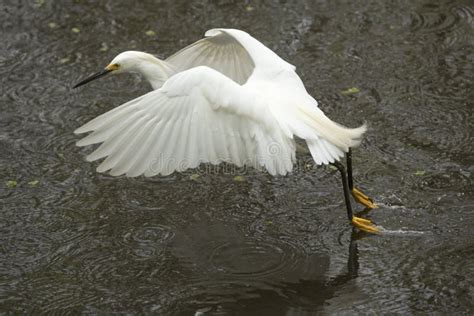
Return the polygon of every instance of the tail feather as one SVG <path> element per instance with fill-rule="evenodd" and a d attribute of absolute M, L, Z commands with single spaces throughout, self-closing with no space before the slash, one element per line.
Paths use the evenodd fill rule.
<path fill-rule="evenodd" d="M 314 104 L 304 104 L 295 107 L 288 111 L 288 108 L 280 112 L 275 111 L 275 116 L 278 120 L 284 129 L 300 138 L 305 139 L 314 161 L 318 164 L 327 164 L 339 160 L 349 148 L 359 145 L 361 139 L 367 128 L 366 123 L 356 128 L 347 128 L 331 120 Z"/>
<path fill-rule="evenodd" d="M 306 124 L 313 128 L 315 134 L 325 139 L 345 152 L 347 152 L 350 147 L 354 147 L 360 144 L 362 136 L 366 131 L 367 127 L 365 123 L 359 127 L 355 128 L 347 128 L 331 120 L 318 108 L 313 108 L 309 109 L 304 107 L 298 107 L 299 116 Z"/>
<path fill-rule="evenodd" d="M 327 164 L 332 163 L 338 160 L 345 155 L 341 149 L 325 140 L 325 139 L 320 138 L 315 140 L 311 139 L 306 140 L 309 149 L 314 160 L 318 164 Z"/>

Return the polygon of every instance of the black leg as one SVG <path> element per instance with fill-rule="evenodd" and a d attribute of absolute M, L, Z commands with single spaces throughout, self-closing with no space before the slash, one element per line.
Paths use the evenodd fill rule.
<path fill-rule="evenodd" d="M 350 199 L 349 193 L 349 189 L 347 180 L 346 171 L 344 167 L 339 161 L 334 161 L 336 162 L 332 163 L 340 172 L 342 180 L 344 196 L 347 212 L 348 217 L 350 221 L 352 221 L 353 215 Z"/>
<path fill-rule="evenodd" d="M 352 165 L 352 155 L 351 148 L 349 148 L 347 154 L 346 152 L 347 167 L 348 181 L 348 185 L 350 190 L 353 190 L 354 185 L 353 184 Z"/>
<path fill-rule="evenodd" d="M 349 148 L 347 154 L 346 152 L 347 169 L 347 173 L 349 190 L 350 190 L 355 200 L 363 205 L 367 208 L 371 209 L 376 207 L 376 206 L 370 198 L 354 187 L 352 169 L 352 153 L 351 148 Z"/>
<path fill-rule="evenodd" d="M 357 228 L 362 231 L 372 233 L 377 233 L 381 231 L 369 220 L 353 216 L 353 213 L 350 200 L 350 192 L 351 192 L 355 200 L 368 208 L 372 208 L 376 207 L 373 203 L 371 199 L 366 196 L 358 190 L 353 186 L 352 169 L 352 164 L 351 149 L 349 148 L 346 158 L 347 160 L 347 174 L 345 168 L 342 163 L 336 160 L 333 164 L 340 172 L 342 180 L 344 195 L 348 217 L 353 226 Z"/>

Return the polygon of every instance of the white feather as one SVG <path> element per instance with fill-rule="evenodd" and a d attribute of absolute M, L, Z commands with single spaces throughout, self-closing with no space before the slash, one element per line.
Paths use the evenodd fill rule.
<path fill-rule="evenodd" d="M 122 65 L 123 70 L 141 72 L 156 90 L 128 102 L 96 118 L 75 131 L 76 133 L 93 132 L 76 143 L 80 146 L 102 143 L 87 159 L 91 161 L 107 157 L 97 169 L 100 173 L 109 170 L 112 175 L 144 176 L 163 175 L 196 167 L 201 163 L 217 164 L 225 161 L 241 166 L 263 167 L 272 175 L 284 175 L 292 170 L 295 159 L 295 145 L 294 136 L 305 139 L 314 160 L 317 164 L 328 164 L 340 159 L 349 148 L 357 145 L 366 129 L 365 125 L 355 129 L 346 128 L 330 120 L 317 106 L 317 102 L 307 93 L 301 80 L 295 72 L 295 68 L 245 32 L 228 29 L 215 29 L 207 32 L 205 38 L 181 50 L 164 61 L 159 60 L 148 54 L 136 52 L 126 52 L 116 57 L 113 62 Z"/>

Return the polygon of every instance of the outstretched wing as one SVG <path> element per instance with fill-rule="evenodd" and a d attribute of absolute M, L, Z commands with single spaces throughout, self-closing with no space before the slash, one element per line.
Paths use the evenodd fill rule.
<path fill-rule="evenodd" d="M 214 69 L 240 84 L 244 84 L 252 73 L 255 66 L 251 57 L 242 44 L 227 32 L 221 31 L 210 31 L 206 32 L 207 37 L 196 42 L 182 49 L 165 60 L 175 67 L 179 72 L 199 66 L 207 66 Z"/>
<path fill-rule="evenodd" d="M 96 150 L 86 158 L 91 161 L 107 157 L 97 168 L 100 173 L 108 170 L 115 176 L 125 174 L 131 177 L 140 175 L 151 176 L 159 174 L 167 175 L 173 172 L 197 167 L 201 163 L 211 163 L 230 162 L 238 166 L 265 167 L 270 174 L 285 174 L 291 170 L 295 156 L 294 140 L 284 134 L 262 98 L 218 72 L 208 67 L 196 67 L 173 76 L 160 88 L 122 105 L 98 117 L 76 130 L 75 133 L 94 132 L 78 142 L 79 146 L 102 143 Z"/>

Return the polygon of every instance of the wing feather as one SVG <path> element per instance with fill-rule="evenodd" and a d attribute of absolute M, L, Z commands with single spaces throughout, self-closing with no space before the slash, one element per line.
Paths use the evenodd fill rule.
<path fill-rule="evenodd" d="M 125 116 L 128 113 L 135 110 L 134 105 L 138 104 L 142 100 L 144 96 L 141 96 L 122 105 L 113 109 L 106 113 L 107 115 L 103 114 L 92 120 L 86 124 L 75 130 L 74 133 L 78 134 L 96 130 L 108 123 L 110 124 L 121 117 Z"/>
<path fill-rule="evenodd" d="M 135 139 L 142 126 L 144 119 L 140 118 L 133 123 L 130 127 L 126 129 L 121 133 L 117 134 L 117 137 L 113 139 L 115 142 L 110 154 L 108 156 L 99 166 L 97 170 L 98 172 L 102 172 L 113 168 L 122 161 L 121 159 L 125 154 L 132 141 Z"/>
<path fill-rule="evenodd" d="M 153 140 L 155 140 L 154 135 L 156 131 L 160 127 L 160 123 L 157 124 L 158 118 L 154 118 L 156 119 L 151 120 L 149 125 L 150 125 L 149 129 L 145 132 L 145 138 L 141 144 L 140 148 L 137 150 L 132 163 L 127 171 L 127 177 L 135 177 L 139 175 L 143 172 L 146 167 L 144 163 L 149 155 Z"/>
<path fill-rule="evenodd" d="M 120 160 L 120 164 L 116 164 L 113 168 L 111 172 L 112 175 L 120 175 L 126 172 L 131 169 L 135 162 L 139 159 L 140 155 L 144 148 L 143 144 L 149 140 L 149 136 L 151 131 L 155 125 L 156 119 L 145 122 L 142 128 L 141 127 L 134 139 L 126 149 L 123 149 L 123 154 Z"/>
<path fill-rule="evenodd" d="M 208 37 L 200 40 L 184 48 L 173 55 L 166 59 L 166 62 L 171 64 L 179 71 L 184 71 L 199 66 L 208 66 L 223 74 L 239 84 L 244 84 L 248 79 L 252 73 L 255 67 L 254 61 L 244 46 L 228 32 L 221 32 L 206 34 Z"/>
<path fill-rule="evenodd" d="M 227 77 L 209 67 L 196 67 L 173 76 L 162 87 L 105 114 L 78 129 L 77 132 L 93 131 L 79 143 L 83 145 L 102 143 L 93 153 L 88 156 L 88 161 L 107 157 L 97 168 L 100 173 L 110 170 L 110 174 L 116 176 L 120 175 L 135 176 L 142 174 L 146 176 L 167 175 L 173 172 L 197 167 L 201 162 L 217 164 L 223 161 L 234 163 L 238 166 L 263 166 L 272 174 L 285 174 L 291 170 L 294 153 L 294 141 L 283 133 L 277 122 L 271 115 L 267 104 L 251 90 L 239 85 Z M 271 153 L 271 148 L 276 142 L 281 150 Z"/>

